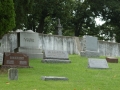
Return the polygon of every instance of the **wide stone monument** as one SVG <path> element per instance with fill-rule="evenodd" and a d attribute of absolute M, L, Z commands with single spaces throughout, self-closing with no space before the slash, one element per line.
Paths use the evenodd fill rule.
<path fill-rule="evenodd" d="M 29 59 L 27 54 L 19 53 L 15 53 L 5 52 L 4 54 L 3 61 L 2 68 L 8 68 L 21 67 L 25 67 L 26 68 L 30 67 L 29 64 Z"/>
<path fill-rule="evenodd" d="M 43 56 L 42 49 L 39 48 L 39 34 L 38 33 L 30 32 L 19 32 L 18 34 L 17 32 L 18 44 L 18 48 L 17 48 L 13 51 L 18 52 L 26 53 L 29 57 L 31 59 L 36 58 L 37 59 L 41 58 L 42 60 Z"/>
<path fill-rule="evenodd" d="M 102 59 L 92 58 L 88 58 L 88 67 L 91 68 L 95 68 L 104 69 L 109 68 L 108 64 L 106 60 L 107 59 Z"/>
<path fill-rule="evenodd" d="M 99 57 L 98 45 L 98 41 L 97 37 L 89 36 L 83 36 L 81 45 L 82 47 L 82 51 L 81 49 L 80 55 L 86 57 Z"/>
<path fill-rule="evenodd" d="M 72 61 L 69 60 L 68 53 L 65 51 L 49 50 L 45 50 L 44 53 L 44 57 L 42 61 L 44 63 L 69 63 Z"/>

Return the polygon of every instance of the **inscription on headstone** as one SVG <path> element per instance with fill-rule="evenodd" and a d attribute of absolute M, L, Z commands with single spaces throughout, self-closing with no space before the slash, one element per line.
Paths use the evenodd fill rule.
<path fill-rule="evenodd" d="M 4 54 L 3 63 L 2 67 L 10 67 L 8 66 L 13 67 L 29 67 L 29 59 L 27 55 L 22 53 L 15 53 L 5 52 Z"/>
<path fill-rule="evenodd" d="M 45 50 L 44 53 L 44 60 L 43 58 L 42 62 L 53 63 L 70 63 L 72 61 L 69 60 L 68 53 L 64 51 L 60 51 L 50 50 Z"/>
<path fill-rule="evenodd" d="M 109 68 L 107 61 L 104 59 L 91 58 L 88 58 L 88 67 L 91 68 L 102 68 L 100 69 L 105 68 Z"/>

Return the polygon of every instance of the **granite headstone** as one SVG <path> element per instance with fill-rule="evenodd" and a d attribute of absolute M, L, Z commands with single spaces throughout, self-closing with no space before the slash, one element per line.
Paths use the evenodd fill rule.
<path fill-rule="evenodd" d="M 88 67 L 91 68 L 98 68 L 102 69 L 109 68 L 107 61 L 104 59 L 91 58 L 88 58 Z"/>

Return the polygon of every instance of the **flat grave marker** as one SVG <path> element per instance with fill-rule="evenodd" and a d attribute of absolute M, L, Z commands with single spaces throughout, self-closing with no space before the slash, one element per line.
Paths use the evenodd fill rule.
<path fill-rule="evenodd" d="M 88 67 L 91 68 L 98 68 L 102 69 L 109 68 L 107 61 L 104 59 L 91 58 L 88 58 Z"/>
<path fill-rule="evenodd" d="M 118 63 L 118 58 L 114 57 L 106 57 L 107 62 L 112 63 Z"/>
<path fill-rule="evenodd" d="M 3 55 L 4 54 L 0 53 L 0 65 L 2 65 L 3 61 Z"/>

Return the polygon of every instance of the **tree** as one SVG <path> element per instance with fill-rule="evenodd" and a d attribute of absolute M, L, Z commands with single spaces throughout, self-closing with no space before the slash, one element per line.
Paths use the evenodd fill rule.
<path fill-rule="evenodd" d="M 0 38 L 5 34 L 12 30 L 15 26 L 15 18 L 14 5 L 13 0 L 1 0 L 0 3 Z"/>

